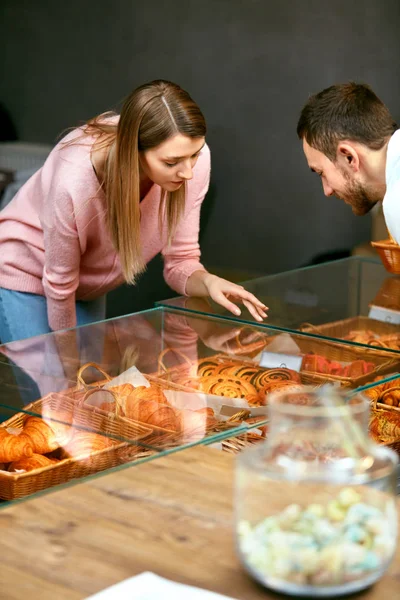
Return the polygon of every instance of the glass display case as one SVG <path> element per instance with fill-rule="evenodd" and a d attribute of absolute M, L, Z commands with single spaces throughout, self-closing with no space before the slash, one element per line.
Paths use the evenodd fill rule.
<path fill-rule="evenodd" d="M 291 330 L 298 330 L 333 339 L 345 340 L 353 343 L 400 351 L 400 277 L 393 275 L 386 271 L 381 262 L 358 257 L 344 259 L 255 279 L 243 283 L 244 287 L 255 295 L 270 308 L 265 324 Z M 218 305 L 201 298 L 186 298 L 180 297 L 161 302 L 160 305 L 168 306 L 185 311 L 203 314 L 213 314 L 241 321 L 254 323 L 254 319 L 246 309 L 241 307 L 242 313 L 240 317 L 236 317 Z"/>
<path fill-rule="evenodd" d="M 400 371 L 400 355 L 393 351 L 340 344 L 315 336 L 252 324 L 239 324 L 235 321 L 163 308 L 158 308 L 132 315 L 3 345 L 0 349 L 0 411 L 2 422 L 0 428 L 0 499 L 11 500 L 102 471 L 152 458 L 196 444 L 213 444 L 233 452 L 263 439 L 267 435 L 268 397 L 271 392 L 300 390 L 304 384 L 315 387 L 331 384 L 349 391 L 371 386 L 376 381 L 388 381 Z"/>

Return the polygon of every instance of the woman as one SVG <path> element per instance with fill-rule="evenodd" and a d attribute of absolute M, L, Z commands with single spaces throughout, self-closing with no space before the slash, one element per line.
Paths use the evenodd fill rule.
<path fill-rule="evenodd" d="M 241 300 L 257 320 L 264 319 L 266 307 L 256 298 L 241 287 L 207 272 L 199 261 L 200 253 L 198 241 L 200 208 L 209 185 L 210 169 L 210 154 L 205 142 L 206 126 L 202 112 L 186 92 L 173 83 L 157 80 L 139 87 L 125 101 L 120 116 L 108 112 L 91 120 L 84 126 L 73 131 L 53 149 L 43 167 L 30 178 L 0 215 L 0 338 L 3 343 L 103 319 L 105 315 L 105 294 L 125 281 L 134 283 L 149 261 L 161 250 L 165 261 L 164 276 L 167 283 L 179 293 L 191 296 L 208 296 L 237 315 L 241 312 L 228 298 Z"/>

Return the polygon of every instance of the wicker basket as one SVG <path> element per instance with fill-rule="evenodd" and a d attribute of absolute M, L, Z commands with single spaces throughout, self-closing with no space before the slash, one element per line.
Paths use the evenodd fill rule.
<path fill-rule="evenodd" d="M 153 434 L 153 427 L 132 421 L 122 420 L 116 415 L 102 411 L 88 410 L 73 398 L 63 393 L 51 393 L 46 396 L 28 405 L 24 408 L 24 412 L 40 415 L 44 416 L 50 420 L 55 412 L 59 412 L 68 413 L 71 417 L 71 423 L 79 428 L 125 441 L 137 441 L 147 439 Z M 5 422 L 7 427 L 11 420 L 16 416 Z"/>
<path fill-rule="evenodd" d="M 198 364 L 202 359 L 195 361 L 189 361 L 187 358 L 185 363 L 169 368 L 164 367 L 161 360 L 159 363 L 159 368 L 158 372 L 146 376 L 148 379 L 161 384 L 168 382 L 169 387 L 173 385 L 178 387 L 185 391 L 199 391 L 198 387 L 192 387 L 175 383 L 175 380 L 187 376 L 191 369 L 196 369 Z M 250 360 L 243 359 L 220 353 L 208 358 L 222 362 L 228 361 L 236 363 L 241 366 L 257 366 L 257 363 Z M 320 377 L 316 377 L 314 373 L 299 372 L 301 384 L 318 386 L 322 384 Z M 230 398 L 226 397 L 223 404 L 229 404 Z M 250 409 L 250 404 L 247 405 Z M 263 369 L 263 367 L 258 368 Z"/>
<path fill-rule="evenodd" d="M 116 395 L 111 388 L 102 391 L 109 393 L 113 399 L 115 407 L 112 414 L 98 407 L 89 405 L 86 401 L 101 388 L 106 383 L 113 379 L 100 367 L 94 363 L 88 363 L 82 366 L 78 374 L 78 384 L 84 388 L 74 392 L 76 401 L 87 410 L 91 410 L 95 414 L 107 417 L 117 415 L 120 422 L 132 423 L 134 422 L 124 416 Z M 152 431 L 150 438 L 146 438 L 146 444 L 162 449 L 171 448 L 183 445 L 193 440 L 190 433 L 186 431 L 173 431 L 150 424 Z M 238 412 L 225 421 L 220 421 L 214 425 L 208 426 L 204 432 L 205 436 L 218 433 L 239 426 L 245 415 L 238 407 Z M 145 376 L 150 382 L 155 384 L 165 390 L 174 390 L 187 392 L 188 388 L 178 384 L 145 374 Z M 89 367 L 94 367 L 105 376 L 104 380 L 98 381 L 89 385 L 85 381 L 83 377 L 83 371 Z M 144 422 L 142 426 L 148 426 Z"/>
<path fill-rule="evenodd" d="M 246 356 L 251 358 L 257 355 L 265 346 L 267 342 L 268 338 L 265 334 L 260 332 L 256 332 L 250 327 L 242 327 L 239 333 L 236 335 L 235 340 L 236 346 L 227 350 L 227 354 L 237 356 Z M 241 336 L 245 331 L 249 331 L 257 334 L 257 338 L 252 342 L 248 344 L 243 344 L 241 340 Z"/>
<path fill-rule="evenodd" d="M 370 306 L 375 306 L 395 311 L 400 311 L 400 277 L 389 277 L 385 279 L 373 301 L 371 302 Z"/>
<path fill-rule="evenodd" d="M 357 377 L 346 377 L 335 375 L 315 373 L 308 372 L 308 374 L 313 376 L 315 381 L 321 383 L 338 381 L 342 386 L 354 388 L 365 385 L 379 375 L 383 375 L 400 367 L 400 357 L 396 358 L 390 351 L 383 352 L 372 348 L 364 349 L 365 355 L 364 359 L 374 364 L 374 369 L 370 372 L 364 375 Z M 360 353 L 358 348 L 350 345 L 337 343 L 327 343 L 325 340 L 306 336 L 296 336 L 296 343 L 299 347 L 302 354 L 314 353 L 325 357 L 330 360 L 346 363 L 350 363 L 360 359 Z M 301 374 L 307 374 L 303 370 Z"/>
<path fill-rule="evenodd" d="M 358 387 L 371 381 L 378 375 L 382 375 L 400 366 L 400 357 L 396 358 L 387 356 L 389 352 L 384 353 L 377 350 L 368 349 L 368 361 L 374 363 L 374 370 L 367 374 L 356 378 L 324 374 L 314 372 L 300 371 L 301 383 L 309 385 L 321 385 L 328 382 L 338 383 L 343 387 Z M 313 353 L 322 355 L 328 359 L 348 363 L 360 359 L 358 348 L 344 344 L 327 344 L 324 340 L 307 336 L 296 336 L 296 342 L 300 349 L 301 354 Z M 176 379 L 182 376 L 198 363 L 198 361 L 189 361 L 186 357 L 186 363 L 167 369 L 160 360 L 158 373 L 153 373 L 150 377 L 155 381 L 174 383 Z M 236 361 L 240 364 L 255 366 L 254 362 L 222 354 L 218 354 L 209 358 L 225 361 Z M 267 339 L 272 342 L 276 336 L 272 336 Z M 195 388 L 185 387 L 194 391 Z"/>
<path fill-rule="evenodd" d="M 376 382 L 376 386 L 371 387 L 363 392 L 366 397 L 371 400 L 371 406 L 373 410 L 381 410 L 389 412 L 393 412 L 400 415 L 400 407 L 387 404 L 383 402 L 384 398 L 389 394 L 395 391 L 400 393 L 400 374 L 399 378 L 383 383 Z M 371 392 L 375 392 L 379 392 L 373 397 L 371 396 Z"/>
<path fill-rule="evenodd" d="M 113 439 L 112 446 L 92 453 L 88 457 L 76 458 L 65 458 L 54 464 L 24 473 L 14 473 L 0 470 L 0 498 L 4 500 L 12 500 L 36 493 L 45 489 L 98 472 L 112 468 L 128 461 L 121 451 L 129 448 L 129 459 L 134 460 L 150 453 L 149 449 L 144 451 L 140 446 Z M 99 416 L 73 405 L 69 399 L 64 397 L 60 398 L 60 394 L 50 394 L 50 395 L 33 403 L 26 408 L 32 412 L 40 414 L 44 411 L 59 410 L 61 406 L 73 414 L 74 424 L 82 426 L 86 430 L 138 440 L 149 437 L 152 432 L 151 428 L 134 423 L 126 423 L 116 418 L 107 423 L 103 420 L 99 424 Z M 22 429 L 24 421 L 30 415 L 19 413 L 2 423 L 2 427 L 12 427 L 18 429 Z"/>
<path fill-rule="evenodd" d="M 375 242 L 371 242 L 371 244 L 377 251 L 386 270 L 392 273 L 396 274 L 400 274 L 400 246 L 389 239 Z"/>
<path fill-rule="evenodd" d="M 337 340 L 345 339 L 350 332 L 359 330 L 370 331 L 379 336 L 390 335 L 398 335 L 400 341 L 400 326 L 363 316 L 358 316 L 319 325 L 315 325 L 308 323 L 303 324 L 301 331 L 314 334 L 325 337 L 339 339 Z M 353 347 L 357 352 L 365 352 L 364 348 L 365 344 L 361 344 L 359 348 Z M 377 349 L 378 347 L 370 343 L 370 346 Z M 385 349 L 383 354 L 386 355 Z"/>

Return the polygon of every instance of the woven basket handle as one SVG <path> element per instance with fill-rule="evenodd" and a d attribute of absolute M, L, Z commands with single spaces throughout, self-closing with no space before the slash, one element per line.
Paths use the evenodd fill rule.
<path fill-rule="evenodd" d="M 264 339 L 266 335 L 258 331 L 254 332 L 254 330 L 250 327 L 243 327 L 237 333 L 235 337 L 235 340 L 239 349 L 245 350 L 247 349 L 256 343 L 255 340 L 248 344 L 243 344 L 240 340 L 240 336 L 244 331 L 248 330 L 252 332 L 252 333 L 256 333 L 257 335 L 260 339 Z"/>
<path fill-rule="evenodd" d="M 91 384 L 87 384 L 83 378 L 83 374 L 86 369 L 91 367 L 96 369 L 98 371 L 109 381 L 113 380 L 112 379 L 109 375 L 109 374 L 104 371 L 98 364 L 91 362 L 89 362 L 80 367 L 80 368 L 77 374 L 77 382 L 82 385 L 85 389 L 90 389 Z"/>
<path fill-rule="evenodd" d="M 110 393 L 113 398 L 114 401 L 118 406 L 119 402 L 118 394 L 111 389 L 94 388 L 87 390 L 83 397 L 81 398 L 77 401 L 77 405 L 80 407 L 84 407 L 87 399 L 92 395 L 99 392 L 104 393 Z M 93 406 L 94 410 L 95 409 L 99 407 Z"/>
<path fill-rule="evenodd" d="M 158 373 L 160 374 L 161 371 L 167 372 L 168 370 L 164 363 L 164 358 L 168 352 L 173 352 L 180 356 L 181 357 L 186 361 L 190 367 L 192 364 L 191 360 L 183 353 L 180 350 L 172 348 L 165 348 L 160 354 L 158 358 Z"/>
<path fill-rule="evenodd" d="M 240 410 L 236 413 L 232 415 L 228 420 L 227 418 L 227 422 L 241 421 L 246 419 L 250 417 L 251 413 L 251 411 L 246 409 L 241 409 L 243 410 Z"/>

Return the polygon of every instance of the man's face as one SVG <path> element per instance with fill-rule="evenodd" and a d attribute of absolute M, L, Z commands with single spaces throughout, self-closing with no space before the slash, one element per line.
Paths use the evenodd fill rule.
<path fill-rule="evenodd" d="M 354 173 L 351 169 L 332 162 L 326 155 L 310 146 L 304 138 L 303 141 L 303 149 L 309 166 L 311 170 L 320 176 L 324 192 L 326 196 L 335 196 L 339 199 L 350 205 L 354 214 L 360 216 L 367 214 L 378 201 L 382 200 L 381 193 L 366 182 L 362 180 L 360 173 Z"/>

